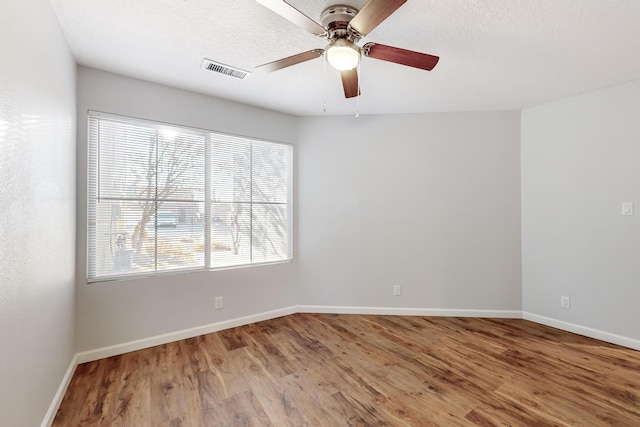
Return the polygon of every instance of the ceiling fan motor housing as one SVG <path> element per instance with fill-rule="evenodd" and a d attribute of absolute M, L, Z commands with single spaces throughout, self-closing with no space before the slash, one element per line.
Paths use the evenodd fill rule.
<path fill-rule="evenodd" d="M 331 41 L 342 38 L 347 39 L 355 43 L 362 37 L 348 26 L 349 22 L 356 16 L 359 10 L 353 7 L 345 5 L 335 5 L 327 8 L 322 12 L 320 20 L 321 25 L 327 29 L 327 38 Z"/>

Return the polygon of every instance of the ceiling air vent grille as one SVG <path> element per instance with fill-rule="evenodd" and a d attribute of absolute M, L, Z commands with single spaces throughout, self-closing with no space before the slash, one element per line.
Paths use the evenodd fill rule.
<path fill-rule="evenodd" d="M 218 73 L 233 77 L 240 79 L 245 79 L 249 76 L 249 72 L 245 71 L 223 64 L 205 58 L 202 63 L 201 68 Z"/>

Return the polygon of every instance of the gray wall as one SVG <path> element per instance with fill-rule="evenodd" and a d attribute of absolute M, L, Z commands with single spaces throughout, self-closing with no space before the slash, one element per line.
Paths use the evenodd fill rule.
<path fill-rule="evenodd" d="M 631 83 L 570 98 L 524 110 L 522 114 L 522 187 L 523 294 L 523 306 L 525 312 L 639 340 L 640 334 L 640 204 L 640 80 Z M 621 202 L 634 202 L 636 211 L 634 216 L 621 216 Z M 572 304 L 569 310 L 560 308 L 560 295 L 570 296 Z"/>
<path fill-rule="evenodd" d="M 80 66 L 78 73 L 78 185 L 77 350 L 82 352 L 202 326 L 295 305 L 297 301 L 296 262 L 266 266 L 90 284 L 86 284 L 86 209 L 87 109 L 148 119 L 289 143 L 296 143 L 298 126 L 295 117 L 129 78 Z M 215 296 L 224 296 L 224 310 L 214 310 Z"/>
<path fill-rule="evenodd" d="M 178 90 L 80 66 L 78 78 L 78 278 L 77 331 L 78 351 L 87 351 L 300 304 L 307 305 L 513 310 L 521 310 L 519 141 L 521 116 L 516 112 L 348 117 L 298 118 Z M 298 140 L 297 154 L 301 167 L 295 194 L 301 220 L 296 222 L 295 262 L 279 265 L 91 284 L 85 284 L 86 246 L 86 109 L 103 111 L 294 143 Z M 217 295 L 225 296 L 225 309 L 214 311 L 212 302 Z M 403 285 L 402 297 L 392 297 L 392 284 Z"/>
<path fill-rule="evenodd" d="M 521 310 L 520 225 L 520 114 L 516 112 L 369 116 L 301 119 L 299 150 L 299 225 L 300 303 L 304 305 L 504 310 Z M 402 285 L 401 297 L 392 296 L 393 285 Z"/>
<path fill-rule="evenodd" d="M 0 17 L 0 157 L 0 426 L 35 426 L 41 423 L 74 356 L 75 190 L 75 64 L 48 1 L 44 0 L 3 1 Z"/>

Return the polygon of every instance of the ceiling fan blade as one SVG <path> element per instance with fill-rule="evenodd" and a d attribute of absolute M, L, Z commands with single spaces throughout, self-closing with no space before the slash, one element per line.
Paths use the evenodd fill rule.
<path fill-rule="evenodd" d="M 302 28 L 318 36 L 323 36 L 326 34 L 326 30 L 319 24 L 283 0 L 258 0 L 256 1 L 279 15 Z"/>
<path fill-rule="evenodd" d="M 438 56 L 431 55 L 399 48 L 375 43 L 368 43 L 363 46 L 363 52 L 366 56 L 403 65 L 422 69 L 430 71 L 435 67 L 439 60 Z"/>
<path fill-rule="evenodd" d="M 349 26 L 363 36 L 367 35 L 370 32 L 407 1 L 405 0 L 369 0 L 349 23 Z"/>
<path fill-rule="evenodd" d="M 309 51 L 305 52 L 288 57 L 275 61 L 260 65 L 255 68 L 265 72 L 272 72 L 316 58 L 322 55 L 324 51 L 323 49 L 316 49 Z"/>
<path fill-rule="evenodd" d="M 344 90 L 345 98 L 350 98 L 358 96 L 359 94 L 358 73 L 356 68 L 351 70 L 341 71 L 341 76 Z"/>

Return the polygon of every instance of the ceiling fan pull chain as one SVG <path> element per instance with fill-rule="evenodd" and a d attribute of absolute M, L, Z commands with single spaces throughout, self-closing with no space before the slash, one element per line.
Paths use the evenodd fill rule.
<path fill-rule="evenodd" d="M 323 79 L 323 85 L 326 89 L 326 80 L 327 82 L 326 73 L 326 65 L 327 61 L 325 52 L 324 54 L 323 52 Z M 326 96 L 327 95 L 323 94 L 324 99 L 323 102 L 323 112 L 326 113 L 327 109 Z M 327 91 L 323 91 L 324 94 Z"/>
<path fill-rule="evenodd" d="M 360 82 L 362 77 L 361 70 L 361 62 L 359 62 L 357 67 L 358 71 L 358 81 L 356 105 L 356 111 L 355 118 L 359 118 L 360 116 L 359 111 L 360 91 Z"/>

